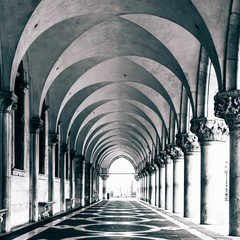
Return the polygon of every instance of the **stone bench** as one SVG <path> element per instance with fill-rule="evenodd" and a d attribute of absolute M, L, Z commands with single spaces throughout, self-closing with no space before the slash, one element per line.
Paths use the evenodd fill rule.
<path fill-rule="evenodd" d="M 0 223 L 4 222 L 3 221 L 3 219 L 4 213 L 5 215 L 8 210 L 9 209 L 0 209 Z"/>
<path fill-rule="evenodd" d="M 75 204 L 75 198 L 69 198 L 67 199 L 66 200 L 66 209 L 69 210 L 73 209 Z"/>
<path fill-rule="evenodd" d="M 47 218 L 51 215 L 52 215 L 52 205 L 56 202 L 40 202 L 38 203 L 39 217 L 38 216 L 39 220 L 41 220 Z"/>

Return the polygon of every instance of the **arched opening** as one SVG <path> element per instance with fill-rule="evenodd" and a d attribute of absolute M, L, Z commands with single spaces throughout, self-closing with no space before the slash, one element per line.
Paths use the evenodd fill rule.
<path fill-rule="evenodd" d="M 108 193 L 110 194 L 110 198 L 135 198 L 137 194 L 137 183 L 134 177 L 135 173 L 135 171 L 133 165 L 127 159 L 123 158 L 119 158 L 113 162 L 110 166 L 109 170 L 108 189 Z"/>

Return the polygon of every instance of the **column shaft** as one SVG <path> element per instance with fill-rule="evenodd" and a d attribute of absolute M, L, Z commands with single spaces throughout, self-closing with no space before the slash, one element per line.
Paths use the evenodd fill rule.
<path fill-rule="evenodd" d="M 165 188 L 166 184 L 165 182 L 166 178 L 165 173 L 166 172 L 165 168 L 165 164 L 162 164 L 160 167 L 160 179 L 159 192 L 160 196 L 159 201 L 159 206 L 160 208 L 164 208 L 165 206 Z"/>
<path fill-rule="evenodd" d="M 223 222 L 223 213 L 225 197 L 225 186 L 224 165 L 224 159 L 221 157 L 224 156 L 224 152 L 221 150 L 224 149 L 224 143 L 220 142 L 206 142 L 201 144 L 201 217 L 200 222 L 203 224 L 218 224 Z"/>
<path fill-rule="evenodd" d="M 184 190 L 184 159 L 182 155 L 181 157 L 174 158 L 173 165 L 173 212 L 176 213 L 183 213 L 183 208 Z"/>
<path fill-rule="evenodd" d="M 184 174 L 184 217 L 199 219 L 200 215 L 200 168 L 200 151 L 196 152 L 189 152 L 185 154 Z"/>
<path fill-rule="evenodd" d="M 230 189 L 229 200 L 229 231 L 230 235 L 236 236 L 240 236 L 240 182 L 240 160 L 239 162 L 240 156 L 240 128 L 231 129 L 230 127 L 230 178 L 229 185 Z"/>
<path fill-rule="evenodd" d="M 168 157 L 165 168 L 165 209 L 171 211 L 172 211 L 173 199 L 173 167 L 172 160 L 170 156 L 168 156 Z"/>
<path fill-rule="evenodd" d="M 155 177 L 155 206 L 159 206 L 160 194 L 160 184 L 159 186 L 160 182 L 160 174 L 159 176 L 160 171 L 159 167 L 156 168 Z"/>
<path fill-rule="evenodd" d="M 81 179 L 81 206 L 85 206 L 85 164 L 86 166 L 85 160 L 82 160 Z"/>
<path fill-rule="evenodd" d="M 66 174 L 66 168 L 66 154 L 68 154 L 68 149 L 66 144 L 63 144 L 61 153 L 60 164 L 60 210 L 62 211 L 66 211 L 66 205 L 65 192 Z"/>
<path fill-rule="evenodd" d="M 4 217 L 3 227 L 2 231 L 9 232 L 11 229 L 11 181 L 12 147 L 12 122 L 11 113 L 14 108 L 13 103 L 17 101 L 16 97 L 13 93 L 9 92 L 0 92 L 0 135 L 1 157 L 1 161 L 0 165 L 1 187 L 0 186 L 1 193 L 0 202 L 2 209 L 8 209 Z"/>
<path fill-rule="evenodd" d="M 31 147 L 32 151 L 31 151 L 30 172 L 30 184 L 31 200 L 31 210 L 30 208 L 31 216 L 31 220 L 36 222 L 37 220 L 38 222 L 38 183 L 39 163 L 39 132 L 43 125 L 43 123 L 41 119 L 36 117 L 36 118 L 31 119 Z"/>

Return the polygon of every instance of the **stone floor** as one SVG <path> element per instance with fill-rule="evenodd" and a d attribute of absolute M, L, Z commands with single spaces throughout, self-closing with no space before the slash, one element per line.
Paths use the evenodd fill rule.
<path fill-rule="evenodd" d="M 63 239 L 67 240 L 78 239 L 97 239 L 101 240 L 116 239 L 131 240 L 150 239 L 155 240 L 167 239 L 176 240 L 174 239 L 191 240 L 203 239 L 205 240 L 216 239 L 220 240 L 225 239 L 234 239 L 211 231 L 177 216 L 160 209 L 152 207 L 146 203 L 130 200 L 126 201 L 120 200 L 104 200 L 93 205 L 73 212 L 64 216 L 55 217 L 50 220 L 38 224 L 37 227 L 26 228 L 1 237 L 4 239 L 10 239 L 23 240 L 27 239 L 34 240 L 38 239 L 45 240 L 58 240 Z"/>

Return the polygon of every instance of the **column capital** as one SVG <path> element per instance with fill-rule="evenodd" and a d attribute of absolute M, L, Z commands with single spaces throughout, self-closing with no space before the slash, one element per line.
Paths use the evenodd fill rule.
<path fill-rule="evenodd" d="M 167 146 L 166 144 L 166 149 L 167 155 L 168 155 L 174 160 L 178 158 L 183 156 L 184 155 L 182 149 L 175 144 L 168 144 Z"/>
<path fill-rule="evenodd" d="M 214 141 L 219 141 L 223 142 L 227 140 L 227 136 L 229 135 L 229 131 L 227 125 L 226 125 L 224 120 L 216 118 L 214 119 L 209 119 L 205 117 L 201 117 L 203 118 L 196 118 L 191 120 L 191 131 L 198 136 L 198 139 L 200 143 Z"/>
<path fill-rule="evenodd" d="M 198 137 L 194 134 L 186 133 L 176 134 L 176 141 L 177 145 L 181 148 L 184 153 L 193 152 L 199 152 L 200 150 L 200 145 L 198 141 Z"/>
<path fill-rule="evenodd" d="M 155 172 L 156 169 L 155 168 L 153 164 L 148 162 L 146 164 L 146 170 L 149 174 L 150 175 L 154 172 Z"/>
<path fill-rule="evenodd" d="M 154 163 L 156 164 L 158 168 L 162 167 L 163 164 L 164 166 L 164 161 L 161 157 L 160 155 L 155 155 L 154 159 Z"/>
<path fill-rule="evenodd" d="M 10 91 L 5 91 L 7 92 L 0 91 L 0 113 L 6 113 L 11 111 L 12 110 L 17 110 L 17 97 L 14 93 Z"/>
<path fill-rule="evenodd" d="M 107 179 L 109 176 L 109 174 L 100 174 L 100 175 L 102 179 L 103 180 L 107 180 Z"/>
<path fill-rule="evenodd" d="M 240 90 L 231 90 L 229 91 L 221 92 L 215 95 L 214 99 L 215 101 L 214 106 L 215 116 L 222 118 L 227 122 L 225 123 L 231 127 L 235 125 L 239 125 L 240 123 Z"/>
<path fill-rule="evenodd" d="M 30 131 L 32 133 L 39 133 L 41 129 L 42 131 L 43 127 L 43 120 L 41 118 L 37 117 L 33 117 L 30 121 L 30 128 L 31 126 Z"/>
<path fill-rule="evenodd" d="M 58 134 L 54 133 L 51 133 L 51 135 L 50 133 L 48 137 L 49 141 L 49 145 L 56 145 L 58 143 L 59 139 L 59 138 Z"/>

